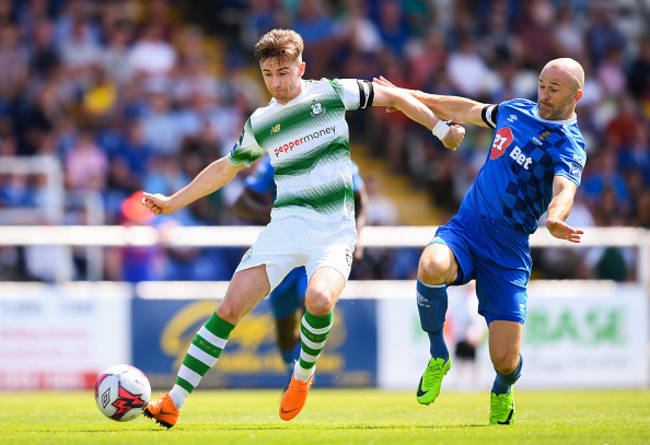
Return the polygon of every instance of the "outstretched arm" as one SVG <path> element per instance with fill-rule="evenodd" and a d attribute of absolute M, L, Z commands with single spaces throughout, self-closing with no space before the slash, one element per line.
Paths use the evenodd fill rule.
<path fill-rule="evenodd" d="M 560 239 L 565 239 L 570 242 L 576 243 L 580 243 L 580 236 L 585 232 L 573 228 L 564 222 L 569 215 L 572 207 L 577 187 L 575 183 L 564 176 L 556 175 L 553 182 L 553 197 L 549 205 L 547 214 L 546 227 L 553 236 Z"/>
<path fill-rule="evenodd" d="M 482 118 L 481 114 L 485 104 L 463 97 L 439 95 L 426 93 L 421 91 L 401 88 L 394 85 L 382 76 L 378 79 L 373 79 L 374 84 L 395 88 L 407 93 L 417 99 L 426 106 L 437 116 L 444 119 L 464 124 L 472 124 L 484 127 L 489 127 Z"/>
<path fill-rule="evenodd" d="M 374 95 L 373 106 L 377 106 L 392 107 L 401 111 L 409 118 L 421 124 L 431 130 L 434 130 L 434 134 L 440 138 L 444 146 L 450 149 L 455 150 L 462 141 L 464 137 L 465 129 L 457 125 L 448 126 L 429 108 L 410 94 L 405 90 L 375 83 L 374 86 Z M 438 132 L 440 128 L 444 129 L 443 133 Z"/>
<path fill-rule="evenodd" d="M 200 198 L 210 194 L 217 190 L 232 180 L 239 171 L 243 169 L 245 165 L 232 166 L 224 157 L 209 165 L 196 176 L 190 184 L 175 193 L 171 196 L 165 196 L 161 194 L 157 194 L 143 193 L 143 203 L 154 215 L 166 214 L 171 213 L 187 205 Z"/>

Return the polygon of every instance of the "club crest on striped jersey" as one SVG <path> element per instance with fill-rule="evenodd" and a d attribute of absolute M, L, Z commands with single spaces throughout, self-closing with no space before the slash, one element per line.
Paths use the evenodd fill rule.
<path fill-rule="evenodd" d="M 511 144 L 514 139 L 511 129 L 509 127 L 505 127 L 498 130 L 495 135 L 491 149 L 490 155 L 490 159 L 496 159 L 505 153 L 507 147 Z"/>
<path fill-rule="evenodd" d="M 326 112 L 326 107 L 321 104 L 323 103 L 313 103 L 311 106 L 311 116 L 318 118 L 319 117 L 323 116 Z"/>

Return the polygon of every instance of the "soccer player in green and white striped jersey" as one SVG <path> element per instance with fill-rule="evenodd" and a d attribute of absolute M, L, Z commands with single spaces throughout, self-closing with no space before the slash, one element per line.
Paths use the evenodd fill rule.
<path fill-rule="evenodd" d="M 301 326 L 301 355 L 295 366 L 291 382 L 281 401 L 280 417 L 285 420 L 293 419 L 303 408 L 315 368 L 333 323 L 333 309 L 349 275 L 356 237 L 348 126 L 344 118 L 347 111 L 372 106 L 393 107 L 434 132 L 447 148 L 455 149 L 463 139 L 464 128 L 446 124 L 417 100 L 399 90 L 356 79 L 332 80 L 302 80 L 306 65 L 302 60 L 303 40 L 295 31 L 275 29 L 264 35 L 255 46 L 255 53 L 266 85 L 272 97 L 268 105 L 256 110 L 247 121 L 240 138 L 228 155 L 210 164 L 188 185 L 171 196 L 144 194 L 143 204 L 155 215 L 170 213 L 219 189 L 265 153 L 269 154 L 275 173 L 277 195 L 269 224 L 241 260 L 223 300 L 207 323 L 197 333 L 179 370 L 175 385 L 169 393 L 149 403 L 144 414 L 166 427 L 173 426 L 186 399 L 209 369 L 216 364 L 232 331 L 240 320 L 280 283 L 289 271 L 299 266 L 305 266 L 309 280 L 305 298 L 306 311 Z"/>

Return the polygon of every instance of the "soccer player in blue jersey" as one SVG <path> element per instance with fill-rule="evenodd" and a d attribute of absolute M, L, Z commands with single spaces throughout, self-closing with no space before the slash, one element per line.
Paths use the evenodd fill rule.
<path fill-rule="evenodd" d="M 269 295 L 270 304 L 276 323 L 276 332 L 279 351 L 288 373 L 292 372 L 295 361 L 299 355 L 300 337 L 298 327 L 303 314 L 304 298 L 307 285 L 307 275 L 304 267 L 299 267 L 290 272 L 285 278 Z M 234 209 L 241 215 L 266 224 L 270 222 L 273 203 L 276 197 L 276 186 L 273 179 L 275 170 L 270 161 L 270 157 L 264 156 L 253 173 L 246 177 L 243 190 L 234 204 Z M 351 160 L 353 189 L 355 201 L 355 214 L 357 233 L 360 233 L 365 224 L 367 209 L 367 194 L 357 165 Z M 355 261 L 363 257 L 363 250 L 358 238 L 353 255 Z"/>
<path fill-rule="evenodd" d="M 550 61 L 541 71 L 538 81 L 538 102 L 517 98 L 497 104 L 485 104 L 461 97 L 436 95 L 407 90 L 440 117 L 458 122 L 495 129 L 492 145 L 485 163 L 462 202 L 458 214 L 440 228 L 421 256 L 418 269 L 417 300 L 422 329 L 429 334 L 431 359 L 420 381 L 417 391 L 418 403 L 430 405 L 439 395 L 442 378 L 451 368 L 451 359 L 443 337 L 443 327 L 447 305 L 447 286 L 464 284 L 475 278 L 480 312 L 488 324 L 490 356 L 497 374 L 491 391 L 489 424 L 512 424 L 515 418 L 513 386 L 521 375 L 523 362 L 520 352 L 527 301 L 527 287 L 532 265 L 528 236 L 537 229 L 539 217 L 548 210 L 546 227 L 554 237 L 578 244 L 583 232 L 566 224 L 586 160 L 585 143 L 578 127 L 575 106 L 583 94 L 584 70 L 574 59 L 563 58 Z M 375 81 L 384 86 L 392 85 L 383 78 Z"/>

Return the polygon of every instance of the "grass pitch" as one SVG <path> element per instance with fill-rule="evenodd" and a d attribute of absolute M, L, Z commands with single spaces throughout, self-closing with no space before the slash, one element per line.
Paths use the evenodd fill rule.
<path fill-rule="evenodd" d="M 388 392 L 373 389 L 339 390 L 313 388 L 301 414 L 291 422 L 283 422 L 278 415 L 281 390 L 209 391 L 197 390 L 187 401 L 177 425 L 171 430 L 162 429 L 144 417 L 125 423 L 112 422 L 97 410 L 92 392 L 46 392 L 0 393 L 0 444 L 158 444 L 202 445 L 213 444 L 304 444 L 320 443 L 335 444 L 386 443 L 467 444 L 545 444 L 549 443 L 574 444 L 650 444 L 650 391 L 548 392 L 516 392 L 517 423 L 509 426 L 488 426 L 488 393 L 463 393 L 443 392 L 433 405 L 426 407 L 417 404 L 414 393 Z"/>

